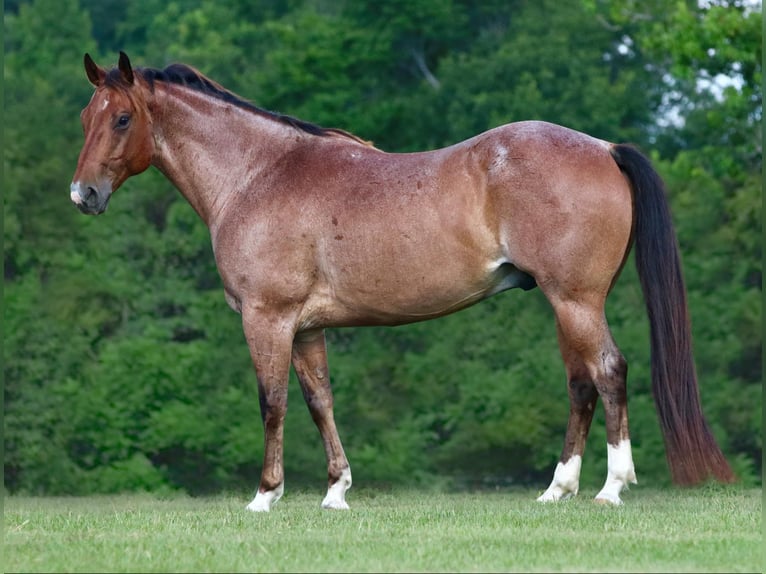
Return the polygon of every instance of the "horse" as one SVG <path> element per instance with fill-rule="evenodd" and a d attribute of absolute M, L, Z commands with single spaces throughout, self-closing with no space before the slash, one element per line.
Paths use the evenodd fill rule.
<path fill-rule="evenodd" d="M 549 486 L 537 499 L 542 502 L 562 501 L 578 493 L 582 456 L 599 395 L 604 403 L 608 474 L 595 502 L 622 505 L 621 492 L 636 480 L 629 433 L 626 388 L 627 363 L 613 339 L 603 308 L 632 248 L 650 323 L 652 388 L 672 479 L 678 485 L 692 485 L 712 478 L 725 483 L 735 479 L 703 416 L 693 358 L 689 316 L 679 250 L 663 182 L 645 155 L 631 144 L 614 144 L 550 122 L 522 121 L 500 126 L 445 148 L 415 153 L 388 153 L 342 129 L 328 128 L 257 107 L 189 66 L 175 63 L 163 69 L 133 68 L 127 55 L 120 51 L 118 66 L 105 70 L 84 54 L 84 71 L 96 90 L 81 114 L 84 141 L 70 188 L 70 200 L 85 214 L 103 214 L 112 195 L 126 179 L 154 166 L 171 181 L 209 228 L 214 255 L 228 305 L 239 314 L 256 375 L 265 446 L 260 484 L 247 510 L 268 512 L 284 492 L 283 437 L 289 371 L 292 364 L 327 455 L 328 481 L 322 508 L 349 509 L 345 496 L 352 482 L 350 467 L 335 424 L 324 329 L 337 327 L 397 325 L 440 317 L 512 288 L 540 288 L 553 308 L 570 405 L 564 443 Z"/>

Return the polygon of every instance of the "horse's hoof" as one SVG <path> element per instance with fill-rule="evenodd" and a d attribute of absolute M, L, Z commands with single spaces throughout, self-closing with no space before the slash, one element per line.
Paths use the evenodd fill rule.
<path fill-rule="evenodd" d="M 265 504 L 260 501 L 254 500 L 246 506 L 246 510 L 254 512 L 269 512 L 270 508 L 268 504 Z"/>
<path fill-rule="evenodd" d="M 618 496 L 602 493 L 594 497 L 594 503 L 602 505 L 613 506 L 619 506 L 623 504 L 623 502 Z"/>
<path fill-rule="evenodd" d="M 322 502 L 321 506 L 323 509 L 340 510 L 350 510 L 349 505 L 343 500 L 330 500 L 326 499 Z"/>
<path fill-rule="evenodd" d="M 564 501 L 576 495 L 577 491 L 566 490 L 560 487 L 550 487 L 545 492 L 536 499 L 537 502 L 546 503 Z"/>

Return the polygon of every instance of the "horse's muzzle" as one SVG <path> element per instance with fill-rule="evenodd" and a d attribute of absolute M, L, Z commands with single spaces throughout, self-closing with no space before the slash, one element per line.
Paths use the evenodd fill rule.
<path fill-rule="evenodd" d="M 110 189 L 101 190 L 95 186 L 85 185 L 79 182 L 73 182 L 70 186 L 70 198 L 75 205 L 82 213 L 86 214 L 97 215 L 102 213 L 106 210 L 111 193 Z"/>

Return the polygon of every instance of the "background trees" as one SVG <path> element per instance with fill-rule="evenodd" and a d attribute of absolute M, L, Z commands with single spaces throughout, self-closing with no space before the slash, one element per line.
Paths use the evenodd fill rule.
<path fill-rule="evenodd" d="M 668 4 L 654 0 L 557 2 L 426 0 L 419 2 L 268 1 L 34 0 L 5 3 L 4 265 L 5 485 L 11 491 L 70 493 L 184 489 L 194 493 L 253 487 L 259 474 L 262 438 L 254 379 L 238 318 L 225 305 L 205 226 L 166 181 L 152 170 L 126 183 L 102 218 L 83 218 L 70 205 L 67 189 L 82 141 L 78 115 L 92 93 L 80 64 L 85 50 L 107 65 L 123 48 L 137 65 L 161 67 L 173 61 L 184 61 L 261 106 L 353 132 L 390 152 L 445 146 L 505 122 L 532 118 L 558 122 L 609 140 L 635 142 L 651 152 L 668 185 L 685 263 L 703 404 L 718 439 L 744 481 L 761 481 L 761 57 L 760 6 L 736 1 Z M 395 329 L 337 329 L 328 334 L 338 422 L 357 482 L 460 485 L 545 484 L 560 451 L 568 406 L 551 311 L 540 291 L 506 293 L 451 317 Z M 642 482 L 661 483 L 669 479 L 650 395 L 647 325 L 637 278 L 629 264 L 606 308 L 616 337 L 630 364 L 629 389 L 635 456 Z M 293 381 L 286 433 L 286 472 L 288 482 L 321 484 L 325 476 L 321 444 Z M 599 485 L 605 464 L 603 420 L 598 412 L 584 466 L 583 487 Z M 734 81 L 720 90 L 720 74 Z"/>

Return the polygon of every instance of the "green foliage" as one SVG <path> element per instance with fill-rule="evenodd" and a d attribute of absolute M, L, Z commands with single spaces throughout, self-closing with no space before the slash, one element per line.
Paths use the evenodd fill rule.
<path fill-rule="evenodd" d="M 254 488 L 260 472 L 263 440 L 255 381 L 239 319 L 225 304 L 206 226 L 156 170 L 126 182 L 101 218 L 84 218 L 70 205 L 68 188 L 82 141 L 78 114 L 92 93 L 81 66 L 84 51 L 114 63 L 117 49 L 125 49 L 136 65 L 160 67 L 172 61 L 185 61 L 256 104 L 325 125 L 345 128 L 389 151 L 413 151 L 447 145 L 508 121 L 536 118 L 561 123 L 608 140 L 633 141 L 655 151 L 656 164 L 667 181 L 684 262 L 703 405 L 716 435 L 744 483 L 760 483 L 761 465 L 761 73 L 759 15 L 734 2 L 699 8 L 695 2 L 619 1 L 552 2 L 432 0 L 420 2 L 174 1 L 37 0 L 5 4 L 4 266 L 5 487 L 12 492 L 74 494 L 137 491 L 206 493 Z M 546 485 L 560 451 L 569 407 L 551 310 L 540 291 L 507 293 L 437 321 L 390 329 L 344 329 L 327 333 L 338 424 L 357 484 L 405 484 L 471 487 L 516 484 Z M 607 312 L 616 340 L 630 364 L 629 397 L 634 454 L 641 484 L 666 483 L 668 475 L 650 389 L 648 326 L 635 271 L 630 260 L 608 303 Z M 327 478 L 320 440 L 294 381 L 284 440 L 287 484 L 320 484 Z M 603 414 L 597 411 L 584 463 L 582 485 L 596 487 L 604 478 L 606 456 Z M 718 95 L 704 88 L 719 73 L 739 79 Z M 671 107 L 681 122 L 666 121 Z"/>

